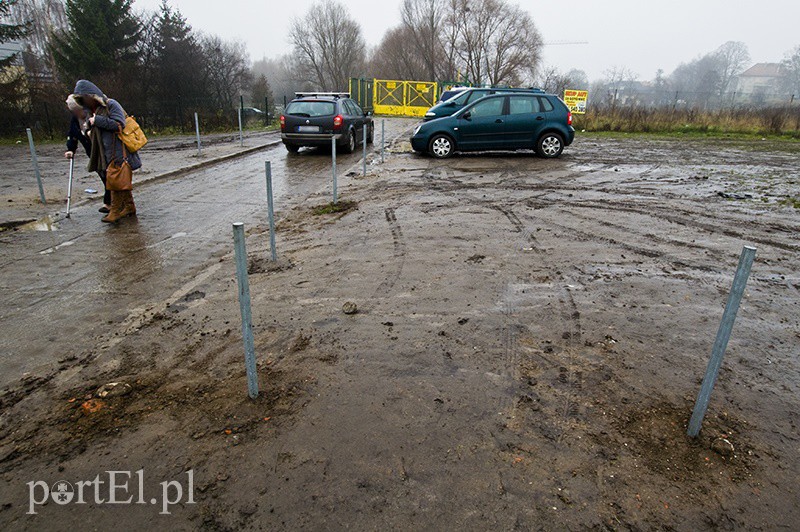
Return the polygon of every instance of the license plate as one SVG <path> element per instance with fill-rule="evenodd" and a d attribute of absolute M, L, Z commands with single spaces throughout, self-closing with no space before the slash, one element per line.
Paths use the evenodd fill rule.
<path fill-rule="evenodd" d="M 319 126 L 298 126 L 298 132 L 305 133 L 318 133 L 320 130 Z"/>

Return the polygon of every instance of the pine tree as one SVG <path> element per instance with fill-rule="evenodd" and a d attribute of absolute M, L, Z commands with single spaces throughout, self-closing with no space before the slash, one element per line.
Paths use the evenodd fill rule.
<path fill-rule="evenodd" d="M 155 40 L 154 77 L 152 89 L 164 112 L 172 110 L 177 111 L 181 120 L 185 107 L 197 107 L 197 97 L 202 93 L 201 73 L 202 67 L 200 49 L 190 26 L 179 11 L 173 11 L 164 0 L 161 6 L 155 22 Z"/>
<path fill-rule="evenodd" d="M 52 48 L 56 65 L 65 81 L 84 78 L 104 83 L 113 81 L 115 86 L 124 79 L 129 78 L 137 63 L 136 47 L 141 33 L 141 22 L 132 12 L 132 0 L 66 0 L 66 10 L 69 27 L 67 31 L 53 36 Z"/>
<path fill-rule="evenodd" d="M 24 69 L 19 67 L 20 63 L 20 53 L 12 53 L 0 60 L 0 110 L 6 112 L 18 107 L 25 98 L 25 74 Z M 0 46 L 22 38 L 27 35 L 28 29 L 26 25 L 16 24 L 8 24 L 1 22 L 9 19 L 16 0 L 0 0 Z"/>
<path fill-rule="evenodd" d="M 265 106 L 265 100 L 267 100 L 269 105 L 274 105 L 274 99 L 271 87 L 266 76 L 262 73 L 254 81 L 251 89 L 252 103 L 254 107 L 260 107 Z M 263 112 L 268 113 L 269 109 L 265 108 Z"/>

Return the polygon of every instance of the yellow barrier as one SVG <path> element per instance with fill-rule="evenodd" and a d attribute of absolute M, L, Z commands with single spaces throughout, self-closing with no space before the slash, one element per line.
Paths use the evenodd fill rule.
<path fill-rule="evenodd" d="M 403 116 L 423 116 L 428 109 L 434 105 L 437 92 L 437 83 L 433 82 L 386 80 L 376 80 L 374 84 L 374 110 L 376 114 Z"/>

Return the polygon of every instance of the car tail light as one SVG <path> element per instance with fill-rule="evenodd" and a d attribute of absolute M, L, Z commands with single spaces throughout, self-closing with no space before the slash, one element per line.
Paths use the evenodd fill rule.
<path fill-rule="evenodd" d="M 337 129 L 341 127 L 343 123 L 343 116 L 341 115 L 337 115 L 334 117 L 333 126 L 334 124 L 334 129 Z"/>
<path fill-rule="evenodd" d="M 573 124 L 573 117 L 571 112 L 568 112 L 567 122 L 569 126 Z"/>
<path fill-rule="evenodd" d="M 280 117 L 280 123 L 281 129 L 282 131 L 285 127 L 285 116 L 282 114 Z"/>

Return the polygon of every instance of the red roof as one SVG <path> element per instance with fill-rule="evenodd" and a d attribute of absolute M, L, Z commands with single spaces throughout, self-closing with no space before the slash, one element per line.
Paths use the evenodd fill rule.
<path fill-rule="evenodd" d="M 778 63 L 757 63 L 748 69 L 739 76 L 744 77 L 781 77 L 781 65 Z"/>

